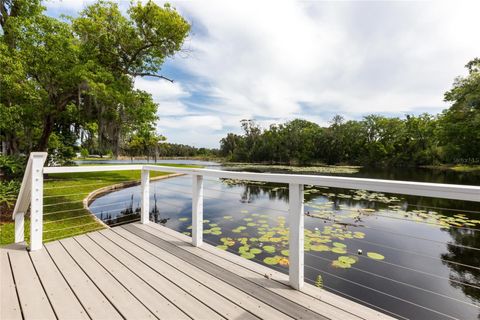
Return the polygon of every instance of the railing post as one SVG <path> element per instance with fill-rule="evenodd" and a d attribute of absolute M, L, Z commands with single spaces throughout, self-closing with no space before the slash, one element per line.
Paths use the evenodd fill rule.
<path fill-rule="evenodd" d="M 290 183 L 289 186 L 289 280 L 290 284 L 294 289 L 301 290 L 304 283 L 304 198 L 303 185 Z"/>
<path fill-rule="evenodd" d="M 32 251 L 41 249 L 43 240 L 43 168 L 45 160 L 45 156 L 40 153 L 32 153 L 31 156 L 32 160 L 31 175 L 31 194 L 30 233 L 30 250 Z"/>
<path fill-rule="evenodd" d="M 148 224 L 150 221 L 149 211 L 150 207 L 149 204 L 150 192 L 150 174 L 149 170 L 142 170 L 141 173 L 141 223 L 144 224 Z"/>
<path fill-rule="evenodd" d="M 193 245 L 197 247 L 201 245 L 203 241 L 203 175 L 192 175 L 192 241 Z"/>
<path fill-rule="evenodd" d="M 21 213 L 17 213 L 15 216 L 15 243 L 25 242 L 24 233 L 24 215 L 25 215 L 22 211 Z"/>

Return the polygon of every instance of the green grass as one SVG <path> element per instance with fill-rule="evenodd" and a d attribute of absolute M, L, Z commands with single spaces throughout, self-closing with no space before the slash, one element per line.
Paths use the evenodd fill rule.
<path fill-rule="evenodd" d="M 449 170 L 457 172 L 475 172 L 480 171 L 480 165 L 469 165 L 458 164 L 454 165 L 447 165 L 427 166 L 423 166 L 426 168 L 441 170 Z"/>
<path fill-rule="evenodd" d="M 50 174 L 45 177 L 44 186 L 44 229 L 43 238 L 45 242 L 51 241 L 104 228 L 88 211 L 84 209 L 82 201 L 90 192 L 103 187 L 123 182 L 140 180 L 140 171 L 115 171 L 109 172 L 70 173 Z M 6 245 L 14 242 L 14 221 L 0 225 L 0 245 Z M 29 231 L 30 221 L 26 216 L 25 227 L 25 239 L 29 240 Z M 197 166 L 174 164 L 162 164 L 162 166 L 183 167 L 199 167 Z M 149 176 L 154 177 L 166 175 L 170 173 L 158 172 L 151 172 Z"/>

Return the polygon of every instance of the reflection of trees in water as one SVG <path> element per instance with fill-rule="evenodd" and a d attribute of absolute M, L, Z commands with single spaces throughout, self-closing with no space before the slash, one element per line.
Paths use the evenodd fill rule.
<path fill-rule="evenodd" d="M 161 218 L 161 215 L 157 205 L 157 198 L 155 193 L 154 195 L 154 206 L 152 210 L 150 212 L 150 220 L 153 220 L 155 223 L 166 224 L 166 222 L 170 219 L 168 218 Z"/>
<path fill-rule="evenodd" d="M 110 213 L 105 214 L 101 211 L 99 218 L 104 221 L 109 225 L 118 225 L 131 222 L 140 220 L 141 214 L 141 210 L 140 203 L 137 203 L 134 208 L 134 196 L 132 193 L 129 204 L 116 215 L 112 219 L 112 214 Z M 165 224 L 170 218 L 162 218 L 157 203 L 157 198 L 155 193 L 154 195 L 154 206 L 149 214 L 151 220 L 152 220 L 156 223 Z"/>
<path fill-rule="evenodd" d="M 463 282 L 473 286 L 480 287 L 480 270 L 476 268 L 480 267 L 480 256 L 479 252 L 471 249 L 456 246 L 448 245 L 448 253 L 442 254 L 442 259 L 457 262 L 465 265 L 454 264 L 447 261 L 443 261 L 443 264 L 447 265 L 451 270 L 450 279 Z M 480 232 L 476 232 L 471 230 L 461 230 L 451 228 L 449 232 L 456 245 L 469 246 L 469 247 L 480 248 Z M 456 282 L 449 283 L 456 288 L 460 288 L 465 295 L 478 302 L 480 301 L 480 289 L 466 285 L 463 285 Z M 466 267 L 468 266 L 473 266 L 474 268 Z"/>

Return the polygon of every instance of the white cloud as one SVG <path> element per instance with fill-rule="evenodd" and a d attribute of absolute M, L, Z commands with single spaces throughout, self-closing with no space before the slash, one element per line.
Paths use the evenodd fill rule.
<path fill-rule="evenodd" d="M 160 127 L 166 135 L 179 142 L 218 146 L 218 131 L 238 128 L 241 118 L 260 118 L 265 124 L 277 119 L 307 118 L 324 123 L 335 113 L 357 119 L 369 113 L 384 113 L 402 115 L 408 112 L 429 111 L 435 114 L 447 106 L 443 101 L 443 93 L 449 89 L 455 77 L 465 73 L 464 66 L 469 60 L 480 54 L 480 43 L 478 39 L 480 2 L 453 1 L 449 2 L 362 2 L 272 1 L 213 1 L 181 1 L 172 3 L 193 25 L 193 33 L 187 43 L 190 53 L 187 58 L 174 59 L 168 63 L 183 72 L 180 82 L 171 87 L 169 82 L 137 80 L 137 85 L 152 93 L 160 105 Z M 73 6 L 78 2 L 66 1 Z M 205 98 L 196 101 L 197 95 Z"/>
<path fill-rule="evenodd" d="M 190 95 L 179 82 L 172 83 L 162 79 L 157 79 L 153 80 L 142 78 L 135 78 L 135 88 L 145 91 L 151 94 L 155 102 L 159 104 L 159 114 L 161 117 L 166 116 L 177 116 L 189 114 L 188 108 L 182 101 L 182 99 L 188 98 Z"/>

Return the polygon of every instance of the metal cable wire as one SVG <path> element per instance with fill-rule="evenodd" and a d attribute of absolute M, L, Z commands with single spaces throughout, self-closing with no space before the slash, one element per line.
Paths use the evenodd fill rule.
<path fill-rule="evenodd" d="M 61 189 L 68 188 L 74 188 L 90 186 L 96 186 L 98 185 L 99 187 L 104 186 L 108 186 L 110 182 L 116 182 L 116 180 L 112 180 L 108 181 L 104 181 L 96 183 L 90 184 L 82 184 L 74 185 L 64 186 L 48 187 L 43 189 L 46 190 Z M 121 182 L 118 182 L 114 184 L 132 182 L 138 182 L 138 180 L 117 180 Z"/>
<path fill-rule="evenodd" d="M 288 211 L 286 210 L 279 209 L 253 205 L 249 203 L 241 203 L 244 205 L 257 208 L 270 210 L 275 211 L 283 212 L 284 213 L 288 213 Z M 173 189 L 166 188 L 162 188 L 162 190 L 166 190 L 174 192 L 177 192 L 185 194 L 191 195 L 191 193 Z M 219 199 L 215 197 L 207 196 L 204 195 L 204 198 L 214 199 L 216 200 L 225 201 L 229 201 L 231 200 L 225 199 Z"/>
<path fill-rule="evenodd" d="M 457 299 L 443 294 L 439 293 L 407 283 L 387 277 L 368 271 L 352 266 L 349 268 L 355 270 L 390 281 L 406 286 L 419 290 L 432 294 L 437 295 L 444 298 L 449 299 L 472 306 L 478 308 L 480 307 L 474 304 Z M 325 261 L 332 262 L 335 260 L 331 259 L 330 259 L 315 255 L 308 252 L 305 252 L 305 254 Z"/>
<path fill-rule="evenodd" d="M 77 235 L 84 234 L 87 232 L 91 232 L 101 230 L 106 228 L 103 226 L 100 227 L 96 228 L 85 231 L 85 230 L 80 231 L 57 237 L 53 237 L 47 238 L 44 239 L 44 242 L 53 241 L 53 240 L 62 239 L 67 237 L 71 237 Z"/>
<path fill-rule="evenodd" d="M 480 251 L 480 248 L 477 248 L 463 245 L 450 243 L 421 237 L 396 232 L 388 230 L 385 230 L 374 228 L 367 226 L 362 226 L 363 228 L 367 228 L 367 229 L 380 231 L 384 232 L 388 232 L 392 234 L 400 235 L 421 240 L 432 242 L 444 245 L 448 245 L 453 246 L 460 247 L 468 249 Z M 279 209 L 253 205 L 249 203 L 242 203 L 245 205 L 258 208 L 288 213 L 288 211 Z M 184 193 L 187 194 L 192 194 L 178 190 L 163 188 L 164 190 L 168 190 L 174 192 Z M 227 199 L 220 199 L 213 197 L 209 197 L 204 195 L 204 197 L 212 199 L 214 199 L 222 201 L 230 201 Z"/>
<path fill-rule="evenodd" d="M 43 216 L 46 216 L 54 214 L 70 212 L 80 211 L 87 210 L 84 208 L 79 208 L 77 209 L 70 209 L 57 211 L 44 213 Z"/>
<path fill-rule="evenodd" d="M 89 194 L 91 192 L 84 192 L 80 193 L 69 194 L 55 195 L 45 196 L 42 198 L 46 199 L 44 198 L 53 198 L 64 197 L 73 196 Z"/>
<path fill-rule="evenodd" d="M 373 304 L 360 299 L 333 288 L 325 285 L 324 283 L 321 288 L 319 289 L 321 289 L 325 288 L 329 290 L 346 297 L 349 299 L 358 301 L 362 304 L 368 305 L 369 306 L 374 309 L 377 309 L 383 312 L 394 316 L 399 319 L 402 319 L 409 320 L 409 318 L 404 317 L 398 314 L 380 307 Z M 311 284 L 315 284 L 315 280 L 306 277 L 305 280 Z"/>
<path fill-rule="evenodd" d="M 374 216 L 382 217 L 390 219 L 400 220 L 410 222 L 416 222 L 431 225 L 438 226 L 442 228 L 450 228 L 466 230 L 478 232 L 480 229 L 467 227 L 451 226 L 446 226 L 441 224 L 424 221 L 419 221 L 411 219 L 407 219 L 398 217 L 394 217 L 386 215 L 375 213 Z M 237 195 L 241 196 L 242 194 L 237 192 L 233 192 L 225 190 L 218 189 L 206 188 L 204 187 L 205 190 L 209 190 L 214 191 L 231 194 Z M 179 186 L 186 187 L 188 187 L 183 185 L 165 181 L 164 183 Z M 316 208 L 311 206 L 305 203 L 305 207 L 316 209 Z M 363 210 L 360 207 L 359 210 Z M 213 181 L 215 180 L 210 180 Z M 434 208 L 436 207 L 431 207 Z M 388 210 L 391 211 L 393 210 Z"/>
<path fill-rule="evenodd" d="M 78 216 L 66 218 L 56 220 L 48 221 L 43 223 L 44 225 L 53 223 L 57 223 L 63 221 L 67 221 L 71 220 L 78 219 L 86 217 L 94 217 L 90 214 L 83 214 Z"/>
<path fill-rule="evenodd" d="M 362 255 L 357 255 L 359 254 L 346 250 L 345 250 L 347 255 L 348 254 L 359 257 L 361 259 L 368 259 L 369 261 L 373 261 L 377 263 L 380 263 L 392 266 L 410 271 L 422 274 L 440 279 L 449 281 L 454 282 L 460 285 L 467 286 L 478 289 L 480 289 L 480 287 L 475 285 L 452 279 L 420 270 L 415 269 L 397 264 L 390 262 L 389 262 L 382 260 L 374 260 Z"/>
<path fill-rule="evenodd" d="M 73 201 L 62 202 L 58 203 L 48 204 L 43 205 L 43 207 L 50 207 L 59 205 L 68 204 L 77 203 L 81 203 L 84 201 L 82 200 L 75 200 Z"/>
<path fill-rule="evenodd" d="M 100 223 L 96 221 L 96 222 L 89 223 L 81 225 L 69 226 L 71 227 L 60 228 L 48 230 L 44 230 L 43 233 L 48 233 L 58 231 L 77 228 L 83 227 L 89 225 L 97 224 Z"/>
<path fill-rule="evenodd" d="M 480 270 L 480 267 L 470 265 L 457 262 L 445 259 L 427 255 L 413 251 L 406 250 L 381 244 L 374 242 L 368 241 L 364 239 L 360 239 L 352 238 L 347 240 L 352 241 L 353 241 L 365 243 L 389 249 L 399 251 L 406 253 L 415 255 L 427 258 L 457 265 L 474 269 Z"/>
<path fill-rule="evenodd" d="M 408 320 L 408 318 L 403 317 L 395 313 L 369 303 L 357 298 L 351 296 L 347 294 L 341 293 L 347 296 L 353 298 L 356 300 L 366 304 L 382 311 L 396 316 L 397 317 Z M 285 274 L 285 270 L 274 265 L 268 265 L 268 267 L 281 272 Z M 253 258 L 249 260 L 253 260 L 263 265 L 264 265 L 264 262 L 258 259 L 254 258 Z M 321 287 L 323 287 L 336 292 L 340 292 L 339 291 L 330 287 L 324 285 Z M 219 245 L 206 239 L 204 239 L 205 242 L 215 246 Z M 233 254 L 238 255 L 235 251 L 229 249 L 228 247 L 227 250 L 228 252 Z M 311 281 L 314 283 L 315 281 L 311 279 L 307 278 L 306 279 Z"/>
<path fill-rule="evenodd" d="M 395 296 L 377 289 L 375 289 L 365 285 L 359 283 L 339 276 L 317 268 L 307 265 L 304 267 L 309 268 L 318 272 L 322 272 L 322 273 L 342 280 L 353 284 L 372 291 L 382 294 L 387 296 L 401 301 L 426 310 L 443 316 L 451 319 L 458 320 L 457 318 L 451 316 L 439 311 L 423 306 L 411 301 Z"/>

